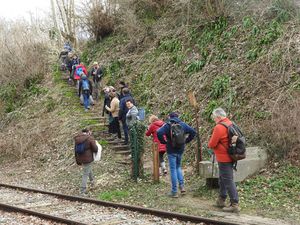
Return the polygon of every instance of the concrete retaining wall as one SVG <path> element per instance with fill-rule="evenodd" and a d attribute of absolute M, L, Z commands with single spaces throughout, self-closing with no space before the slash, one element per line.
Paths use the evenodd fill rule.
<path fill-rule="evenodd" d="M 249 176 L 254 174 L 256 173 L 267 164 L 267 151 L 259 147 L 250 147 L 246 149 L 246 158 L 242 160 L 238 161 L 237 169 L 238 170 L 234 172 L 234 178 L 235 182 L 239 182 L 242 181 Z M 218 165 L 216 161 L 213 166 L 212 161 L 203 161 L 199 163 L 200 171 L 200 176 L 204 178 L 217 178 L 219 177 L 218 170 Z"/>

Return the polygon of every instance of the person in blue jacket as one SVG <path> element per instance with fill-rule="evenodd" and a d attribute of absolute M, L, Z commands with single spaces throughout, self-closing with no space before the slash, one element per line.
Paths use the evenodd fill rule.
<path fill-rule="evenodd" d="M 157 132 L 157 136 L 161 144 L 166 144 L 167 148 L 167 153 L 169 164 L 171 180 L 171 193 L 168 195 L 169 197 L 178 198 L 177 187 L 177 182 L 179 183 L 179 187 L 181 194 L 185 194 L 184 179 L 181 167 L 181 161 L 184 150 L 186 144 L 193 140 L 197 132 L 191 127 L 182 121 L 178 118 L 178 114 L 174 112 L 169 114 L 169 118 L 166 122 L 165 125 L 160 128 Z M 182 146 L 177 147 L 173 147 L 171 140 L 171 123 L 175 123 L 180 124 L 184 131 L 185 137 L 185 144 L 181 145 Z M 167 139 L 165 141 L 164 135 Z"/>

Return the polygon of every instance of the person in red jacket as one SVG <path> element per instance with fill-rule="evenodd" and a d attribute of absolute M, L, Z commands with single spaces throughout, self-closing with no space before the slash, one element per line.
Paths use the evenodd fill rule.
<path fill-rule="evenodd" d="M 216 108 L 212 113 L 212 119 L 215 121 L 216 125 L 213 130 L 213 132 L 208 144 L 209 148 L 213 149 L 216 159 L 218 163 L 219 171 L 219 197 L 217 200 L 216 205 L 223 208 L 223 211 L 228 212 L 239 212 L 240 210 L 238 203 L 239 203 L 238 193 L 234 182 L 233 175 L 233 161 L 229 155 L 228 152 L 229 145 L 228 130 L 225 126 L 219 123 L 224 123 L 227 125 L 231 125 L 232 123 L 227 117 L 226 112 L 221 108 Z M 227 197 L 227 193 L 230 198 L 230 206 L 226 207 L 225 201 Z M 236 141 L 237 135 L 232 138 L 233 143 Z"/>
<path fill-rule="evenodd" d="M 164 125 L 164 123 L 161 119 L 160 121 L 157 116 L 153 115 L 152 114 L 149 118 L 149 122 L 150 124 L 146 132 L 146 136 L 151 136 L 151 134 L 153 138 L 153 142 L 158 143 L 159 156 L 160 166 L 162 172 L 165 176 L 167 173 L 167 171 L 164 159 L 164 155 L 166 151 L 166 146 L 165 144 L 161 144 L 157 136 L 157 130 Z"/>

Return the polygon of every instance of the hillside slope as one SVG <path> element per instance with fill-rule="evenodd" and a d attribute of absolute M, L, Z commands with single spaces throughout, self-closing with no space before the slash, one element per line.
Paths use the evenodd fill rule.
<path fill-rule="evenodd" d="M 183 120 L 195 124 L 195 117 L 193 108 L 188 104 L 187 91 L 193 91 L 201 108 L 198 114 L 200 118 L 202 139 L 207 140 L 212 124 L 210 118 L 210 114 L 215 107 L 220 106 L 225 109 L 233 120 L 240 124 L 247 136 L 249 145 L 259 145 L 266 146 L 271 155 L 279 158 L 286 157 L 295 162 L 299 162 L 299 156 L 296 152 L 299 147 L 299 122 L 296 117 L 299 111 L 299 98 L 300 80 L 298 72 L 299 60 L 299 44 L 300 36 L 299 23 L 294 5 L 289 1 L 248 1 L 238 4 L 239 1 L 232 1 L 231 8 L 226 10 L 226 16 L 210 17 L 206 14 L 205 8 L 199 3 L 192 1 L 191 5 L 180 3 L 173 5 L 154 18 L 149 16 L 155 9 L 137 15 L 141 23 L 132 37 L 132 33 L 124 33 L 124 25 L 111 36 L 98 43 L 90 42 L 83 53 L 83 58 L 88 64 L 92 61 L 100 61 L 106 68 L 106 83 L 114 86 L 118 80 L 124 80 L 128 82 L 140 105 L 145 106 L 150 113 L 158 114 L 163 117 L 170 111 L 179 111 Z M 190 8 L 189 20 L 187 22 L 186 7 Z M 137 3 L 136 12 L 139 6 Z"/>
<path fill-rule="evenodd" d="M 147 3 L 160 1 L 139 0 L 129 11 L 118 18 L 116 32 L 97 43 L 91 41 L 87 43 L 82 51 L 81 57 L 88 66 L 94 61 L 99 61 L 105 68 L 104 83 L 117 86 L 117 80 L 124 80 L 129 83 L 131 89 L 140 106 L 146 107 L 147 112 L 156 114 L 163 118 L 171 111 L 179 111 L 184 121 L 196 126 L 194 111 L 187 100 L 187 91 L 194 91 L 200 107 L 199 111 L 201 138 L 205 146 L 213 126 L 210 116 L 211 111 L 218 106 L 224 107 L 229 114 L 242 128 L 246 135 L 249 145 L 260 145 L 266 147 L 272 157 L 267 169 L 262 170 L 259 174 L 238 185 L 241 202 L 242 214 L 248 214 L 288 219 L 299 222 L 299 174 L 299 145 L 300 125 L 297 116 L 300 110 L 299 101 L 300 78 L 299 73 L 299 46 L 300 34 L 299 23 L 294 5 L 284 4 L 291 1 L 269 0 L 231 1 L 231 5 L 223 13 L 219 12 L 215 15 L 197 1 L 161 1 L 171 3 L 160 8 L 154 7 L 145 7 Z M 35 84 L 25 93 L 27 101 L 5 115 L 1 115 L 0 148 L 1 175 L 3 182 L 7 182 L 73 194 L 77 194 L 80 181 L 80 170 L 75 164 L 73 154 L 73 135 L 86 125 L 80 118 L 83 113 L 74 89 L 61 79 L 61 75 L 57 67 L 52 69 L 53 77 L 49 73 L 41 84 Z M 169 189 L 169 181 L 167 177 L 162 178 L 160 184 L 152 184 L 150 167 L 151 161 L 150 149 L 144 160 L 147 165 L 145 177 L 137 183 L 130 181 L 130 167 L 117 165 L 114 155 L 109 147 L 105 148 L 103 161 L 95 166 L 97 182 L 96 189 L 91 191 L 91 197 L 132 204 L 200 215 L 211 216 L 212 205 L 218 192 L 205 188 L 205 181 L 197 176 L 193 170 L 195 141 L 184 155 L 183 166 L 187 182 L 187 197 L 181 199 L 176 203 L 164 195 Z M 94 107 L 94 113 L 100 113 L 101 102 Z M 5 96 L 1 91 L 1 97 Z"/>

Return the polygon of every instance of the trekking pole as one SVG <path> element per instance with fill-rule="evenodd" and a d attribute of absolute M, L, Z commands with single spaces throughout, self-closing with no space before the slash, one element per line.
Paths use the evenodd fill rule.
<path fill-rule="evenodd" d="M 212 153 L 212 158 L 213 156 L 212 161 L 212 179 L 214 176 L 214 169 L 215 159 L 215 155 L 216 154 Z"/>
<path fill-rule="evenodd" d="M 197 143 L 196 160 L 196 171 L 199 176 L 200 172 L 199 164 L 202 160 L 202 146 L 200 138 L 199 123 L 198 113 L 199 111 L 199 105 L 197 103 L 194 92 L 190 91 L 188 93 L 188 98 L 190 103 L 193 107 L 195 111 L 196 122 L 197 130 L 196 128 L 197 136 Z"/>

